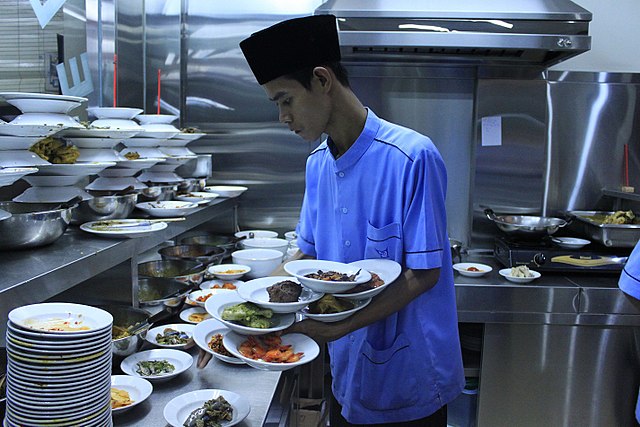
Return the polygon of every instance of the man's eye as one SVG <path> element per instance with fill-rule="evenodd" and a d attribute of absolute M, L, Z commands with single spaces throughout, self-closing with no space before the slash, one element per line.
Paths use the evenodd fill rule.
<path fill-rule="evenodd" d="M 289 105 L 291 102 L 291 98 L 288 98 L 282 101 L 282 105 Z"/>

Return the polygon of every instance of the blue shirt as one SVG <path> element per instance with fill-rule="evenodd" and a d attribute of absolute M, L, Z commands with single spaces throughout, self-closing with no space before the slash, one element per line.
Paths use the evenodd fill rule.
<path fill-rule="evenodd" d="M 369 110 L 364 129 L 353 145 L 337 161 L 332 153 L 336 149 L 330 139 L 322 143 L 308 158 L 306 172 L 306 190 L 297 231 L 299 248 L 306 254 L 322 259 L 344 262 L 379 258 L 392 259 L 411 269 L 440 268 L 440 279 L 434 287 L 417 298 L 399 312 L 329 344 L 334 394 L 343 407 L 343 416 L 351 423 L 389 423 L 413 420 L 428 416 L 457 397 L 465 385 L 458 333 L 453 276 L 446 224 L 445 200 L 447 179 L 443 160 L 430 139 L 414 131 L 382 120 Z"/>

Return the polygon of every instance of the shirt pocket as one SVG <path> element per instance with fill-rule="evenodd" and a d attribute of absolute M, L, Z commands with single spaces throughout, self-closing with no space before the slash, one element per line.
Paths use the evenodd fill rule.
<path fill-rule="evenodd" d="M 357 371 L 361 380 L 359 396 L 360 402 L 363 406 L 369 409 L 379 411 L 399 409 L 415 405 L 420 397 L 419 384 L 427 385 L 427 378 L 416 362 L 417 355 L 412 352 L 410 342 L 404 334 L 399 334 L 391 347 L 383 350 L 375 350 L 365 341 L 362 348 L 362 355 L 357 363 L 360 365 Z"/>
<path fill-rule="evenodd" d="M 367 227 L 367 238 L 365 250 L 365 259 L 390 259 L 400 263 L 402 262 L 402 256 L 403 252 L 402 229 L 399 223 L 392 223 L 380 228 L 374 226 L 368 222 Z"/>

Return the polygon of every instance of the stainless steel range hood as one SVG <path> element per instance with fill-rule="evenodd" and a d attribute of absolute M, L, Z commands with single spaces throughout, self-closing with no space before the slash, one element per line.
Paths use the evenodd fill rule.
<path fill-rule="evenodd" d="M 548 67 L 590 49 L 591 39 L 587 31 L 593 14 L 568 0 L 390 0 L 329 0 L 316 9 L 315 14 L 332 14 L 337 15 L 343 59 L 349 61 L 456 62 L 479 64 L 524 64 Z"/>

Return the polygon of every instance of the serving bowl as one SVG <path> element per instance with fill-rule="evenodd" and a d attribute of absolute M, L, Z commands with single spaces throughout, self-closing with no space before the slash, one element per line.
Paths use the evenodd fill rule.
<path fill-rule="evenodd" d="M 73 209 L 72 224 L 80 224 L 91 221 L 113 219 L 123 219 L 128 217 L 134 210 L 138 195 L 135 193 L 130 194 L 107 196 L 95 196 L 91 199 L 81 201 L 75 210 Z"/>
<path fill-rule="evenodd" d="M 86 110 L 98 119 L 124 119 L 128 120 L 132 119 L 144 111 L 138 108 L 122 107 L 90 107 Z"/>
<path fill-rule="evenodd" d="M 192 285 L 177 281 L 172 279 L 143 277 L 138 279 L 138 295 L 140 307 L 148 311 L 154 316 L 164 311 L 168 317 L 177 313 L 181 310 L 184 305 L 187 296 L 193 288 Z"/>
<path fill-rule="evenodd" d="M 273 249 L 244 249 L 232 252 L 232 259 L 234 263 L 250 266 L 251 270 L 245 275 L 249 278 L 254 279 L 267 276 L 275 270 L 282 262 L 284 256 L 281 251 Z"/>
<path fill-rule="evenodd" d="M 295 277 L 305 286 L 317 292 L 330 293 L 336 293 L 348 291 L 357 285 L 365 283 L 371 279 L 371 275 L 369 271 L 363 268 L 348 264 L 323 260 L 295 260 L 284 264 L 285 271 Z M 320 270 L 324 272 L 331 271 L 350 276 L 355 276 L 353 281 L 333 280 L 321 280 L 306 276 L 312 273 L 316 273 Z"/>
<path fill-rule="evenodd" d="M 113 316 L 113 326 L 126 329 L 132 329 L 132 328 L 146 323 L 146 326 L 139 329 L 132 335 L 117 339 L 112 339 L 112 351 L 115 356 L 126 357 L 138 351 L 144 342 L 146 334 L 151 325 L 148 321 L 150 313 L 143 309 L 121 305 L 109 305 L 99 307 L 109 313 Z"/>
<path fill-rule="evenodd" d="M 183 349 L 190 348 L 193 344 L 193 334 L 195 326 L 194 324 L 186 323 L 180 323 L 178 324 L 167 324 L 155 327 L 149 330 L 146 336 L 146 341 L 158 347 L 164 348 Z M 188 337 L 187 343 L 173 344 L 163 344 L 158 342 L 157 337 L 158 334 L 163 335 L 166 328 L 169 328 L 184 334 Z"/>
<path fill-rule="evenodd" d="M 198 262 L 208 266 L 211 264 L 220 264 L 222 261 L 226 253 L 225 249 L 217 246 L 189 244 L 181 244 L 183 245 L 178 245 L 161 248 L 158 252 L 161 255 L 162 259 L 175 260 L 189 260 Z"/>
<path fill-rule="evenodd" d="M 246 249 L 272 249 L 280 251 L 285 256 L 289 247 L 289 243 L 287 240 L 278 238 L 262 238 L 258 237 L 256 238 L 252 238 L 244 239 L 240 241 L 241 246 Z"/>
<path fill-rule="evenodd" d="M 205 271 L 208 268 L 200 262 L 189 260 L 165 259 L 145 262 L 138 264 L 138 272 L 139 276 L 162 278 L 168 278 L 176 280 L 180 282 L 193 285 L 197 285 L 203 280 Z"/>
<path fill-rule="evenodd" d="M 57 203 L 22 203 L 5 201 L 0 203 L 0 210 L 8 212 L 13 216 L 0 221 L 0 249 L 20 249 L 44 246 L 52 243 L 63 235 L 71 221 L 74 207 L 62 207 Z"/>

